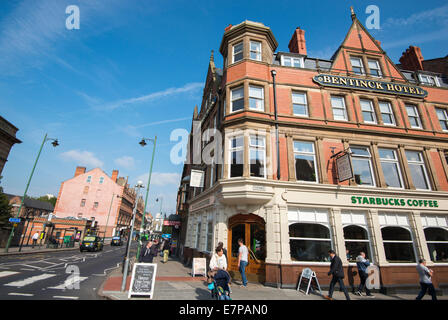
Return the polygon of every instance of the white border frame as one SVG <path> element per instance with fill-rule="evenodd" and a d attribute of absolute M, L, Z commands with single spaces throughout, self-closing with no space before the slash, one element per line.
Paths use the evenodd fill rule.
<path fill-rule="evenodd" d="M 130 299 L 132 295 L 133 296 L 150 296 L 150 299 L 153 299 L 153 296 L 155 285 L 157 270 L 157 264 L 153 263 L 135 263 L 133 266 L 131 281 L 130 283 L 128 295 L 128 299 Z M 135 272 L 136 268 L 139 265 L 150 265 L 154 266 L 154 271 L 152 280 L 151 285 L 151 291 L 148 293 L 133 293 L 132 288 L 135 276 Z"/>

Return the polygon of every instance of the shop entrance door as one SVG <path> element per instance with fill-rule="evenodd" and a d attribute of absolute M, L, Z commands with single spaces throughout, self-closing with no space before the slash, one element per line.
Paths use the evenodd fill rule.
<path fill-rule="evenodd" d="M 238 215 L 229 219 L 228 243 L 229 269 L 237 278 L 239 276 L 238 263 L 239 248 L 238 239 L 243 239 L 244 243 L 249 249 L 249 266 L 245 269 L 249 280 L 254 280 L 264 282 L 265 274 L 266 242 L 265 227 L 265 223 L 263 219 L 255 215 Z"/>

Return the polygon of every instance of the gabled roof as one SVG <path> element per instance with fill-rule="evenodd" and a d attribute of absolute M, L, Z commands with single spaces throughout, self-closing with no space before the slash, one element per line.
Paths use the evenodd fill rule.
<path fill-rule="evenodd" d="M 42 201 L 28 197 L 25 197 L 24 204 L 25 208 L 30 208 L 48 211 L 52 211 L 54 210 L 54 206 L 50 203 L 45 201 Z M 9 194 L 6 194 L 6 195 L 10 201 L 13 198 L 18 197 L 21 201 L 22 197 L 21 196 Z"/>

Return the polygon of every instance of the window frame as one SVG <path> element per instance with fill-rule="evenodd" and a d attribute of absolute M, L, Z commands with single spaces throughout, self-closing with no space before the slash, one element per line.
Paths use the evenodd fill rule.
<path fill-rule="evenodd" d="M 294 165 L 294 169 L 296 181 L 303 183 L 319 184 L 319 176 L 317 158 L 315 143 L 314 141 L 293 140 L 293 145 Z M 314 169 L 315 173 L 316 181 L 312 181 L 300 180 L 297 178 L 296 161 L 296 155 L 313 156 L 314 160 Z M 311 144 L 313 149 L 312 153 L 300 151 L 296 151 L 295 144 L 296 142 L 300 143 L 304 143 Z"/>
<path fill-rule="evenodd" d="M 245 159 L 244 155 L 245 145 L 245 136 L 244 134 L 241 134 L 237 135 L 233 135 L 228 137 L 228 146 L 229 144 L 228 152 L 229 156 L 228 167 L 228 179 L 231 179 L 240 178 L 244 176 L 244 165 Z M 243 163 L 242 164 L 238 164 L 238 163 L 235 165 L 241 165 L 243 166 L 243 171 L 241 175 L 242 176 L 238 176 L 232 177 L 231 173 L 232 173 L 231 167 L 232 165 L 232 153 L 234 152 L 238 152 L 241 151 L 243 155 L 242 157 L 243 161 Z M 237 138 L 241 138 L 243 142 L 242 146 L 240 146 L 232 147 L 232 141 L 235 139 L 239 139 Z"/>
<path fill-rule="evenodd" d="M 447 265 L 448 263 L 448 261 L 436 261 L 432 260 L 432 254 L 429 247 L 430 244 L 444 244 L 448 245 L 448 241 L 431 241 L 427 240 L 425 230 L 428 229 L 440 229 L 446 231 L 444 232 L 448 232 L 448 228 L 447 227 L 435 226 L 424 226 L 423 229 L 425 235 L 425 239 L 430 256 L 432 262 L 436 264 Z"/>
<path fill-rule="evenodd" d="M 255 111 L 259 111 L 264 112 L 265 110 L 265 100 L 264 93 L 265 95 L 264 87 L 260 85 L 257 85 L 249 84 L 249 110 Z M 253 96 L 251 96 L 251 88 L 257 89 L 261 89 L 261 98 Z M 261 107 L 259 108 L 252 108 L 251 105 L 251 101 L 253 100 L 260 101 L 261 105 Z"/>
<path fill-rule="evenodd" d="M 309 118 L 309 110 L 307 93 L 305 92 L 296 91 L 292 90 L 291 94 L 292 108 L 292 112 L 294 116 L 300 117 Z M 303 95 L 305 102 L 305 104 L 295 103 L 294 100 L 294 95 Z M 304 106 L 305 108 L 305 114 L 299 114 L 295 113 L 295 111 L 294 106 L 297 105 Z"/>
<path fill-rule="evenodd" d="M 413 184 L 416 189 L 417 190 L 432 191 L 432 188 L 430 178 L 426 167 L 426 163 L 422 151 L 414 150 L 405 150 L 406 161 L 407 161 L 409 167 L 412 165 L 419 165 L 423 167 L 423 171 L 425 180 L 428 187 L 428 189 L 425 189 L 417 188 L 414 183 L 414 178 L 412 175 L 412 170 L 410 173 L 411 178 Z M 408 159 L 407 152 L 418 152 L 420 161 L 413 161 Z"/>
<path fill-rule="evenodd" d="M 375 102 L 369 99 L 361 98 L 360 101 L 361 112 L 363 116 L 363 119 L 364 123 L 377 125 L 378 123 L 378 121 L 375 109 L 374 103 Z M 373 118 L 373 121 L 368 121 L 364 118 L 366 118 L 364 115 L 365 112 L 371 113 Z M 367 111 L 363 109 L 363 102 L 368 102 L 370 107 L 371 107 L 371 110 Z"/>
<path fill-rule="evenodd" d="M 300 221 L 288 221 L 288 234 L 289 244 L 291 247 L 291 240 L 306 241 L 330 242 L 330 248 L 333 248 L 334 246 L 333 236 L 331 228 L 329 223 L 314 222 Z M 328 229 L 329 237 L 331 238 L 313 238 L 295 237 L 291 237 L 289 234 L 289 229 L 292 225 L 296 225 L 295 224 L 311 225 L 313 224 L 320 225 L 327 228 Z M 292 256 L 290 253 L 290 257 L 293 264 L 328 264 L 331 262 L 329 261 L 301 261 L 293 260 Z"/>
<path fill-rule="evenodd" d="M 242 86 L 235 87 L 231 89 L 230 90 L 230 113 L 233 113 L 244 110 L 245 108 L 245 101 L 244 85 L 240 85 Z M 243 101 L 243 106 L 241 109 L 235 110 L 234 109 L 234 102 L 241 100 Z M 242 90 L 243 94 L 241 98 L 235 99 L 233 98 L 234 94 L 233 92 L 238 90 Z"/>
<path fill-rule="evenodd" d="M 356 183 L 356 179 L 354 178 L 357 186 L 362 187 L 374 188 L 377 187 L 377 184 L 374 170 L 373 165 L 373 158 L 371 150 L 370 152 L 370 147 L 366 146 L 362 146 L 354 145 L 349 147 L 350 153 L 351 162 L 353 170 L 353 175 L 355 172 L 355 167 L 353 163 L 353 158 L 362 159 L 368 159 L 371 177 L 373 185 L 368 185 L 360 184 Z M 359 155 L 354 155 L 352 148 L 365 149 L 366 149 L 369 154 L 369 156 Z"/>
<path fill-rule="evenodd" d="M 250 171 L 249 173 L 251 178 L 266 179 L 267 179 L 267 172 L 266 170 L 267 166 L 266 162 L 267 160 L 267 156 L 266 151 L 267 153 L 266 143 L 267 141 L 266 136 L 262 135 L 254 134 L 250 134 L 249 137 L 249 146 L 248 144 L 249 152 L 249 161 Z M 263 162 L 263 167 L 264 177 L 262 177 L 252 176 L 251 167 L 252 164 L 251 151 L 254 150 L 258 153 L 261 149 L 264 157 Z M 263 142 L 263 146 L 257 145 L 253 145 L 252 142 L 252 138 L 255 137 L 257 141 L 261 138 Z"/>
<path fill-rule="evenodd" d="M 350 56 L 350 60 L 352 71 L 355 75 L 366 75 L 366 71 L 362 57 L 352 56 Z M 358 60 L 360 64 L 360 66 L 354 66 L 353 64 L 353 60 Z M 355 72 L 354 68 L 359 68 L 361 69 L 361 73 Z"/>
<path fill-rule="evenodd" d="M 233 45 L 232 46 L 232 63 L 235 63 L 243 60 L 244 58 L 244 41 L 241 41 Z M 236 61 L 235 60 L 235 56 L 240 53 L 242 54 L 242 58 Z M 235 48 L 240 45 L 241 45 L 241 51 L 235 52 Z"/>
<path fill-rule="evenodd" d="M 361 228 L 365 230 L 367 235 L 367 239 L 348 239 L 344 237 L 344 246 L 346 242 L 350 242 L 354 243 L 359 242 L 367 243 L 368 245 L 367 246 L 369 250 L 370 251 L 365 253 L 368 254 L 369 261 L 373 263 L 375 262 L 372 247 L 371 236 L 369 230 L 369 229 L 366 225 L 362 225 L 351 223 L 347 224 L 343 224 L 342 226 L 343 232 L 344 234 L 344 228 L 353 226 Z M 354 264 L 355 263 L 347 259 L 350 264 Z M 347 249 L 345 245 L 346 251 Z"/>
<path fill-rule="evenodd" d="M 383 76 L 383 75 L 380 62 L 379 60 L 372 58 L 367 58 L 367 62 L 369 70 L 369 75 L 373 77 L 380 78 L 384 77 Z M 378 74 L 380 75 L 375 75 L 371 73 L 372 68 L 370 66 L 370 62 L 374 62 L 376 64 L 377 68 L 372 70 L 378 70 Z"/>
<path fill-rule="evenodd" d="M 388 126 L 397 126 L 397 122 L 396 121 L 394 112 L 393 107 L 391 102 L 387 101 L 378 101 L 378 103 L 381 115 L 381 119 L 383 123 L 383 125 Z M 383 115 L 386 114 L 391 115 L 392 123 L 385 123 Z M 381 104 L 387 105 L 390 112 L 391 113 L 384 113 L 381 109 Z"/>
<path fill-rule="evenodd" d="M 332 109 L 333 120 L 336 121 L 343 121 L 347 122 L 349 121 L 347 108 L 345 98 L 344 96 L 335 95 L 331 95 L 330 98 L 331 105 Z M 337 119 L 335 118 L 334 109 L 336 109 L 343 110 L 345 118 L 343 119 Z M 333 101 L 334 97 L 336 99 L 340 99 L 342 100 L 343 108 L 333 106 Z"/>
<path fill-rule="evenodd" d="M 383 248 L 385 255 L 386 260 L 389 264 L 394 265 L 394 264 L 407 265 L 412 264 L 417 262 L 418 258 L 417 249 L 415 243 L 415 239 L 412 231 L 410 227 L 409 226 L 395 225 L 381 225 L 380 228 L 381 235 L 381 239 L 383 244 Z M 386 243 L 411 243 L 413 249 L 415 261 L 405 262 L 390 262 L 387 258 L 386 249 L 384 245 Z M 384 240 L 382 233 L 383 228 L 400 228 L 404 229 L 409 232 L 411 239 L 412 240 Z"/>
<path fill-rule="evenodd" d="M 387 186 L 388 189 L 397 189 L 401 190 L 405 189 L 405 187 L 402 170 L 400 163 L 398 154 L 397 150 L 389 148 L 385 148 L 379 147 L 381 148 L 378 148 L 379 161 L 383 172 L 384 179 L 386 180 L 386 178 L 384 174 L 383 163 L 383 162 L 392 163 L 396 164 L 397 166 L 398 174 L 401 186 L 402 187 L 391 187 Z M 395 157 L 394 160 L 389 159 L 381 158 L 380 150 L 388 150 L 393 152 Z"/>
<path fill-rule="evenodd" d="M 249 47 L 250 54 L 249 55 L 250 60 L 257 61 L 262 61 L 262 42 L 260 41 L 254 40 L 250 40 Z M 252 50 L 252 44 L 256 44 L 254 43 L 259 44 L 259 51 Z M 254 53 L 260 58 L 252 58 L 252 53 Z"/>
<path fill-rule="evenodd" d="M 448 112 L 446 108 L 436 107 L 435 106 L 436 115 L 438 119 L 439 123 L 439 124 L 443 132 L 448 132 Z M 445 118 L 446 119 L 440 119 L 438 111 L 441 111 L 443 114 Z M 443 129 L 442 122 L 445 122 L 445 127 L 446 125 L 447 129 Z"/>
<path fill-rule="evenodd" d="M 424 85 L 432 86 L 436 87 L 440 87 L 440 83 L 437 76 L 430 75 L 424 74 L 419 73 L 418 75 L 420 83 Z M 428 79 L 432 79 L 433 82 L 431 83 L 430 81 L 426 81 L 422 80 L 425 78 Z"/>
<path fill-rule="evenodd" d="M 302 57 L 298 57 L 286 56 L 282 55 L 281 58 L 281 66 L 295 68 L 304 68 L 304 58 Z M 291 65 L 289 66 L 285 64 L 285 59 L 290 59 L 291 61 Z M 299 67 L 295 66 L 295 62 L 298 61 Z"/>
<path fill-rule="evenodd" d="M 423 126 L 420 113 L 417 106 L 412 104 L 405 104 L 405 107 L 409 122 L 412 129 L 423 129 Z M 412 121 L 411 123 L 411 118 L 413 118 L 417 119 L 418 125 L 419 126 L 413 126 Z M 414 116 L 413 114 L 412 117 L 409 113 L 409 108 L 412 108 L 416 115 Z"/>

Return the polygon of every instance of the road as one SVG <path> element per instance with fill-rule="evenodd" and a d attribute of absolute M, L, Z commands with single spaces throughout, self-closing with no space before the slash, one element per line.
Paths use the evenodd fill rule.
<path fill-rule="evenodd" d="M 97 290 L 105 279 L 107 273 L 118 266 L 123 260 L 125 249 L 125 245 L 118 247 L 105 245 L 103 251 L 97 252 L 80 252 L 76 250 L 71 251 L 55 252 L 0 257 L 0 300 L 98 300 L 102 298 L 97 295 Z M 136 247 L 135 243 L 130 253 L 135 255 Z"/>

